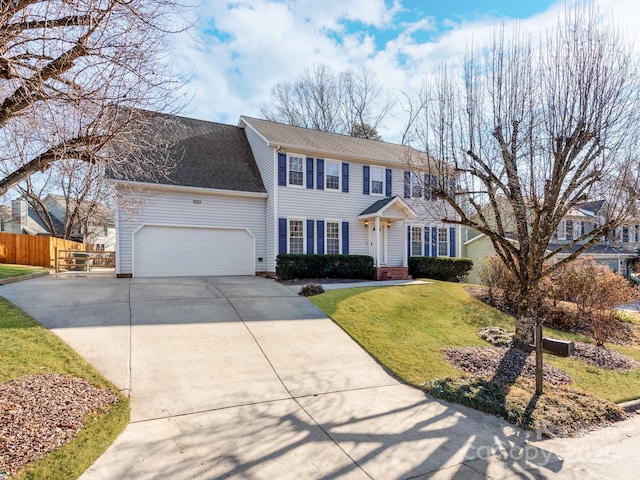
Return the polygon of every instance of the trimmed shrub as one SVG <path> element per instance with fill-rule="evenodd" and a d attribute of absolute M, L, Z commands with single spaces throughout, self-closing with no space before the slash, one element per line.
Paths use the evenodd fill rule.
<path fill-rule="evenodd" d="M 324 293 L 324 289 L 322 285 L 310 283 L 302 286 L 299 292 L 299 295 L 307 297 L 313 296 Z"/>
<path fill-rule="evenodd" d="M 335 278 L 368 279 L 372 278 L 374 270 L 374 264 L 373 257 L 362 255 L 327 255 L 315 254 L 311 255 L 295 254 L 278 254 L 276 264 L 276 274 L 280 280 L 286 280 L 300 278 Z"/>
<path fill-rule="evenodd" d="M 453 282 L 459 282 L 471 272 L 473 265 L 472 260 L 464 258 L 436 257 L 409 257 L 409 274 L 415 278 L 422 277 Z"/>

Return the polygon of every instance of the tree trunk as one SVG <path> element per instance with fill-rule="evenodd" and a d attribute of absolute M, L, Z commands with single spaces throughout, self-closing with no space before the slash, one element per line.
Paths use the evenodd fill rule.
<path fill-rule="evenodd" d="M 516 328 L 514 338 L 514 347 L 529 351 L 530 346 L 534 344 L 535 326 L 535 319 L 530 316 L 529 312 L 522 314 L 519 313 L 516 319 Z"/>

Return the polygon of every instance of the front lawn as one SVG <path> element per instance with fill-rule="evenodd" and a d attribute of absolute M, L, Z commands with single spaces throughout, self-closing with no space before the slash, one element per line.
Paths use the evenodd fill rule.
<path fill-rule="evenodd" d="M 81 378 L 93 385 L 117 392 L 116 388 L 106 380 L 92 367 L 54 334 L 44 328 L 15 306 L 0 297 L 0 384 L 29 375 L 39 375 L 47 373 L 55 373 Z M 129 417 L 129 401 L 121 395 L 119 400 L 105 413 L 92 414 L 76 438 L 66 445 L 21 469 L 12 479 L 38 479 L 42 478 L 73 479 L 78 478 L 106 449 L 127 425 Z"/>
<path fill-rule="evenodd" d="M 310 299 L 382 364 L 403 381 L 415 386 L 447 377 L 462 377 L 464 372 L 451 366 L 440 353 L 442 348 L 460 346 L 490 346 L 478 337 L 478 331 L 487 326 L 500 326 L 513 333 L 514 318 L 490 307 L 469 295 L 464 285 L 434 281 L 430 284 L 385 287 L 332 290 Z M 607 401 L 620 402 L 640 397 L 640 368 L 624 372 L 607 370 L 589 365 L 573 358 L 560 358 L 545 354 L 545 361 L 571 375 L 574 381 L 570 386 Z M 544 336 L 585 342 L 590 340 L 573 334 L 545 328 Z M 640 348 L 606 345 L 611 348 L 640 361 Z"/>
<path fill-rule="evenodd" d="M 7 264 L 0 264 L 0 280 L 8 278 L 16 277 L 46 271 L 45 269 L 39 267 L 35 267 L 19 266 Z"/>

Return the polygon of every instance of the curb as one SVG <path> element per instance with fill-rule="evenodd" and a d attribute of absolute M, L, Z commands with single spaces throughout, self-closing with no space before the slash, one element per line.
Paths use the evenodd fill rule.
<path fill-rule="evenodd" d="M 635 413 L 639 411 L 640 411 L 640 399 L 630 401 L 617 404 L 626 412 L 629 413 Z"/>
<path fill-rule="evenodd" d="M 45 272 L 40 272 L 14 277 L 3 279 L 0 280 L 0 285 L 4 285 L 14 283 L 21 281 L 45 276 L 49 275 L 49 271 L 43 271 Z"/>

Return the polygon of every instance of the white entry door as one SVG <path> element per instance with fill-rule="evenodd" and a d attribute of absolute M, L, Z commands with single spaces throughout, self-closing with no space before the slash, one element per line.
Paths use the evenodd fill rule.
<path fill-rule="evenodd" d="M 379 234 L 377 234 L 376 229 L 375 222 L 371 221 L 369 225 L 369 244 L 370 246 L 369 253 L 374 259 L 375 266 L 384 266 L 387 262 L 387 226 L 381 221 L 379 226 L 380 230 Z M 380 244 L 379 253 L 380 257 L 378 259 L 378 240 Z"/>

